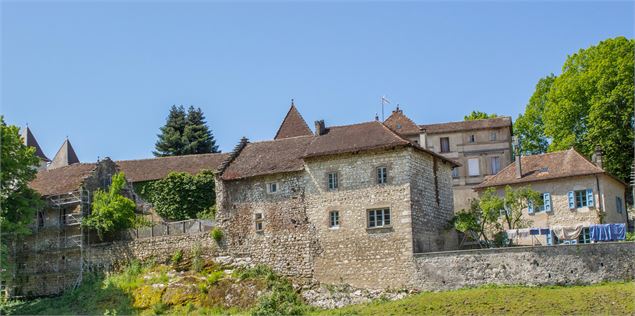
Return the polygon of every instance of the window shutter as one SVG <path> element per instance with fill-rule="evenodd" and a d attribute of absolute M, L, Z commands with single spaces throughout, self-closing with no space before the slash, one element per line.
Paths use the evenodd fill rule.
<path fill-rule="evenodd" d="M 593 190 L 591 189 L 587 189 L 587 203 L 589 207 L 594 207 L 594 201 Z"/>
<path fill-rule="evenodd" d="M 534 212 L 534 208 L 533 201 L 529 200 L 528 201 L 528 214 L 533 214 Z"/>
<path fill-rule="evenodd" d="M 575 208 L 575 204 L 574 193 L 573 191 L 569 191 L 568 194 L 568 199 L 569 209 L 573 209 Z"/>
<path fill-rule="evenodd" d="M 552 211 L 551 204 L 551 200 L 550 193 L 544 193 L 543 198 L 543 200 L 545 211 L 550 212 Z"/>

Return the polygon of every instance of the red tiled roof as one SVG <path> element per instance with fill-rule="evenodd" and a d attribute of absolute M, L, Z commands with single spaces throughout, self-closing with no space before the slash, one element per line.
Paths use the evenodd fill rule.
<path fill-rule="evenodd" d="M 477 189 L 513 184 L 524 183 L 575 176 L 599 174 L 605 173 L 605 171 L 597 166 L 573 149 L 569 150 L 529 156 L 522 156 L 521 160 L 522 178 L 516 178 L 516 163 L 514 162 L 506 167 L 495 175 L 488 178 L 474 188 Z"/>
<path fill-rule="evenodd" d="M 247 144 L 221 175 L 223 180 L 232 180 L 277 173 L 300 171 L 304 169 L 304 158 L 340 154 L 370 150 L 409 146 L 425 152 L 451 164 L 456 165 L 455 162 L 420 147 L 404 139 L 379 122 L 375 121 L 351 125 L 328 127 L 324 135 L 314 136 L 303 136 L 251 143 Z"/>
<path fill-rule="evenodd" d="M 131 182 L 141 182 L 161 179 L 167 176 L 171 172 L 184 172 L 192 174 L 198 173 L 204 170 L 209 170 L 216 171 L 221 164 L 229 155 L 224 153 L 211 153 L 209 154 L 202 154 L 164 157 L 135 160 L 128 160 L 116 161 L 116 163 L 125 175 L 127 180 Z"/>
<path fill-rule="evenodd" d="M 392 111 L 392 113 L 384 122 L 385 125 L 395 132 L 402 135 L 409 135 L 418 134 L 421 132 L 421 128 L 403 113 L 403 111 L 398 108 L 396 110 Z"/>
<path fill-rule="evenodd" d="M 498 117 L 496 118 L 464 121 L 443 123 L 433 124 L 419 125 L 420 128 L 425 130 L 429 134 L 453 132 L 473 130 L 497 128 L 507 127 L 511 128 L 512 124 L 511 117 Z"/>
<path fill-rule="evenodd" d="M 299 136 L 268 141 L 249 143 L 241 150 L 239 154 L 224 171 L 222 175 L 222 180 L 232 180 L 262 175 L 285 172 L 301 171 L 304 167 L 302 157 L 313 139 L 314 136 Z"/>
<path fill-rule="evenodd" d="M 95 163 L 77 163 L 71 165 L 60 167 L 55 169 L 39 171 L 35 179 L 29 183 L 29 186 L 38 192 L 41 196 L 49 196 L 63 194 L 75 191 L 80 188 L 85 178 L 89 176 L 97 166 Z"/>
<path fill-rule="evenodd" d="M 350 125 L 329 127 L 324 135 L 316 136 L 306 152 L 304 157 L 309 157 L 352 152 L 365 150 L 385 148 L 397 146 L 408 146 L 410 142 L 400 137 L 378 121 L 369 122 Z"/>
<path fill-rule="evenodd" d="M 312 132 L 303 118 L 293 103 L 292 104 L 288 112 L 278 130 L 274 139 L 280 139 L 299 136 L 305 136 L 312 135 Z"/>

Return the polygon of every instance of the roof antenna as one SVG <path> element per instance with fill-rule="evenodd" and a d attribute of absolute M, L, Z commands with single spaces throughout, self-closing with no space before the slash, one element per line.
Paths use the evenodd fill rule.
<path fill-rule="evenodd" d="M 379 121 L 379 117 L 377 112 L 375 116 L 375 121 Z"/>
<path fill-rule="evenodd" d="M 386 97 L 385 95 L 381 97 L 382 116 L 382 121 L 385 121 L 384 112 L 384 105 L 386 104 L 390 104 L 390 102 Z"/>

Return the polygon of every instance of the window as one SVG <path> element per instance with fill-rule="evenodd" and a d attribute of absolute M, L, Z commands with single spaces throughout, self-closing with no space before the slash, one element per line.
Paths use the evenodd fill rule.
<path fill-rule="evenodd" d="M 490 141 L 496 141 L 497 139 L 497 135 L 496 131 L 491 131 L 490 134 Z"/>
<path fill-rule="evenodd" d="M 618 213 L 622 213 L 624 211 L 623 207 L 622 200 L 620 197 L 616 197 L 616 210 Z"/>
<path fill-rule="evenodd" d="M 378 167 L 377 170 L 377 183 L 380 184 L 386 184 L 387 182 L 387 167 Z"/>
<path fill-rule="evenodd" d="M 267 186 L 267 192 L 270 193 L 276 193 L 278 190 L 278 184 L 274 182 L 275 183 L 268 183 Z"/>
<path fill-rule="evenodd" d="M 328 179 L 328 189 L 330 190 L 334 190 L 338 188 L 338 173 L 336 172 L 331 172 L 333 173 L 328 173 L 327 177 Z"/>
<path fill-rule="evenodd" d="M 475 135 L 474 134 L 470 134 L 472 135 L 469 135 L 468 140 L 469 143 L 475 143 L 476 141 Z"/>
<path fill-rule="evenodd" d="M 443 137 L 441 138 L 440 139 L 440 150 L 443 154 L 444 153 L 450 152 L 450 148 L 449 139 L 448 137 Z"/>
<path fill-rule="evenodd" d="M 491 166 L 491 170 L 492 174 L 497 174 L 500 170 L 500 157 L 492 157 L 490 158 Z"/>
<path fill-rule="evenodd" d="M 593 189 L 587 189 L 585 190 L 580 190 L 572 191 L 568 192 L 568 200 L 569 208 L 572 209 L 584 207 L 594 207 L 593 196 Z"/>
<path fill-rule="evenodd" d="M 256 213 L 255 216 L 255 226 L 256 232 L 262 232 L 263 230 L 263 214 L 261 213 Z"/>
<path fill-rule="evenodd" d="M 368 228 L 376 228 L 390 226 L 391 224 L 391 219 L 390 208 L 384 209 L 378 209 L 368 210 Z"/>
<path fill-rule="evenodd" d="M 469 176 L 479 176 L 480 174 L 479 159 L 477 158 L 472 158 L 468 160 L 468 172 Z"/>
<path fill-rule="evenodd" d="M 542 205 L 537 208 L 535 208 L 532 201 L 528 201 L 528 213 L 532 213 L 535 211 L 540 212 L 544 211 L 548 212 L 552 211 L 551 204 L 551 198 L 550 193 L 546 192 L 542 194 Z"/>
<path fill-rule="evenodd" d="M 38 227 L 40 228 L 44 227 L 44 216 L 42 211 L 38 211 L 37 215 L 38 221 Z"/>
<path fill-rule="evenodd" d="M 455 178 L 459 178 L 459 167 L 453 167 L 452 170 L 452 177 Z"/>
<path fill-rule="evenodd" d="M 329 227 L 332 228 L 339 228 L 339 211 L 333 211 L 329 212 Z"/>
<path fill-rule="evenodd" d="M 591 243 L 590 235 L 590 231 L 589 228 L 583 228 L 578 238 L 578 244 L 584 244 Z"/>

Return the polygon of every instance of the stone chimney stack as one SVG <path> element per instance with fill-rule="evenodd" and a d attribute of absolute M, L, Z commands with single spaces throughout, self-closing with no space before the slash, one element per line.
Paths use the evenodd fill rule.
<path fill-rule="evenodd" d="M 592 156 L 592 162 L 597 166 L 602 169 L 603 169 L 603 152 L 601 146 L 600 147 L 599 145 L 595 147 L 595 151 L 593 155 Z"/>
<path fill-rule="evenodd" d="M 319 121 L 315 121 L 315 135 L 317 136 L 324 135 L 326 131 L 325 123 L 324 120 L 317 120 Z"/>
<path fill-rule="evenodd" d="M 515 152 L 514 150 L 515 156 L 515 168 L 516 178 L 518 179 L 522 178 L 522 172 L 521 157 L 520 140 L 518 136 L 514 136 L 513 138 L 514 142 L 514 146 Z"/>

